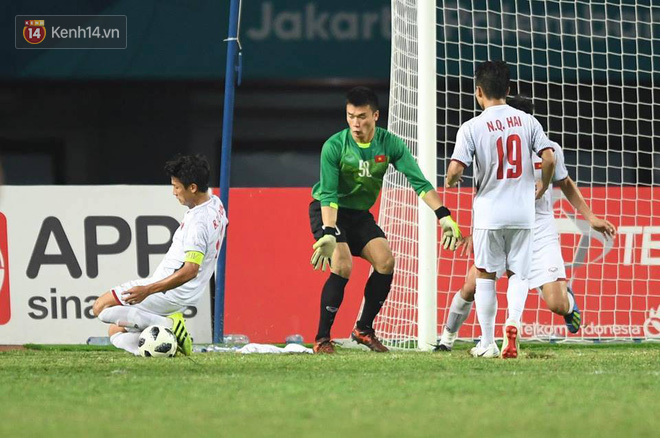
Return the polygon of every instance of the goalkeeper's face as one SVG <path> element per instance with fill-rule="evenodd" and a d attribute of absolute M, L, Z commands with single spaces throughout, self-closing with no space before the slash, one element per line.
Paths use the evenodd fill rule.
<path fill-rule="evenodd" d="M 349 103 L 346 107 L 347 117 L 347 121 L 353 137 L 356 142 L 363 143 L 367 143 L 371 141 L 374 134 L 376 122 L 378 120 L 379 114 L 378 110 L 374 111 L 369 105 L 359 106 L 355 106 Z"/>

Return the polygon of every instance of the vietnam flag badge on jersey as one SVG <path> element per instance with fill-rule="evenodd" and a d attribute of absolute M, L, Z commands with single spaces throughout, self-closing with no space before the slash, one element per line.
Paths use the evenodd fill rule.
<path fill-rule="evenodd" d="M 375 161 L 375 163 L 381 163 L 386 161 L 386 155 L 376 155 L 374 159 Z"/>

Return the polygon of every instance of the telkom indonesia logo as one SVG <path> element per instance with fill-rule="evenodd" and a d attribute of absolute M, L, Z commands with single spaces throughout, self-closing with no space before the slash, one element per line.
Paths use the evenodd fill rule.
<path fill-rule="evenodd" d="M 9 275 L 8 252 L 7 235 L 8 237 L 6 217 L 0 212 L 0 325 L 6 324 L 10 319 L 11 315 L 10 304 Z"/>

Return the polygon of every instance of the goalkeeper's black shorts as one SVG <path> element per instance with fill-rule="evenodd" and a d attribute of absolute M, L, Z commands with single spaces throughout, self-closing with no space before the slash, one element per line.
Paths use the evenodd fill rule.
<path fill-rule="evenodd" d="M 338 210 L 337 227 L 340 233 L 337 237 L 337 242 L 348 243 L 352 256 L 360 256 L 363 249 L 370 240 L 381 237 L 386 238 L 385 234 L 375 221 L 374 217 L 369 211 L 349 209 L 340 207 Z M 315 239 L 319 239 L 323 235 L 321 210 L 321 206 L 319 200 L 313 200 L 309 206 L 309 214 L 311 231 Z"/>

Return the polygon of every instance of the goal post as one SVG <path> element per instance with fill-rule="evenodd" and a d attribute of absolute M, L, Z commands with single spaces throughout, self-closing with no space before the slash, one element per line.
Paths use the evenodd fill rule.
<path fill-rule="evenodd" d="M 523 319 L 522 337 L 547 340 L 660 339 L 660 156 L 657 145 L 660 126 L 660 94 L 656 83 L 660 70 L 660 7 L 651 0 L 476 0 L 447 0 L 436 4 L 422 0 L 393 0 L 391 76 L 388 129 L 405 140 L 426 176 L 439 186 L 438 190 L 465 234 L 470 232 L 473 183 L 469 168 L 459 189 L 442 190 L 444 176 L 459 126 L 479 113 L 474 97 L 473 71 L 479 61 L 505 59 L 511 67 L 512 92 L 531 96 L 536 106 L 535 114 L 551 139 L 563 146 L 569 173 L 596 214 L 613 222 L 620 234 L 612 243 L 603 240 L 565 199 L 559 189 L 553 189 L 553 205 L 568 277 L 583 313 L 584 328 L 576 335 L 567 334 L 561 317 L 551 314 L 537 293 L 530 291 Z M 387 346 L 427 349 L 439 336 L 452 298 L 459 289 L 473 260 L 439 248 L 437 222 L 428 208 L 414 194 L 401 174 L 391 171 L 385 176 L 378 221 L 390 240 L 396 262 L 392 291 L 373 327 Z M 473 339 L 481 334 L 472 314 L 459 333 L 460 338 Z M 506 279 L 498 282 L 498 325 L 504 322 Z"/>

